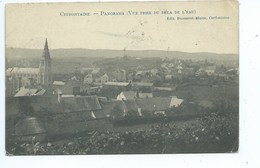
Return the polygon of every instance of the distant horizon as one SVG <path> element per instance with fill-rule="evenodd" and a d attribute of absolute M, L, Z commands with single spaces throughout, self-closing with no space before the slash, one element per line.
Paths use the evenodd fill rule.
<path fill-rule="evenodd" d="M 172 52 L 189 53 L 208 53 L 222 55 L 239 55 L 239 53 L 222 53 L 206 51 L 194 52 L 183 51 L 177 50 L 172 50 L 166 51 L 168 50 L 152 49 L 142 49 L 144 50 L 138 49 L 128 49 L 130 50 L 125 50 L 125 52 L 130 51 L 157 51 L 168 52 Z M 124 50 L 116 49 L 107 49 L 103 48 L 99 49 L 82 48 L 78 47 L 80 48 L 53 48 L 49 47 L 49 49 L 50 51 L 55 50 L 105 50 L 116 51 L 120 51 L 124 52 Z M 43 50 L 43 46 L 42 48 L 30 48 L 14 47 L 5 47 L 5 49 L 17 49 L 34 50 Z"/>

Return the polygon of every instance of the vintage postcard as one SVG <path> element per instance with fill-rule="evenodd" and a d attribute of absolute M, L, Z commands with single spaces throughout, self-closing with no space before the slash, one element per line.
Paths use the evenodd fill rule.
<path fill-rule="evenodd" d="M 162 154 L 185 153 L 230 153 L 239 151 L 239 61 L 238 2 L 233 0 L 223 1 L 153 2 L 65 3 L 10 3 L 5 5 L 5 39 L 6 67 L 5 71 L 6 93 L 6 155 L 72 155 L 105 154 Z"/>

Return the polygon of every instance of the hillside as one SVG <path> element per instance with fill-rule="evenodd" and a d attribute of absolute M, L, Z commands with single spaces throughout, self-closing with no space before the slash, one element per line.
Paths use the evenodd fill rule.
<path fill-rule="evenodd" d="M 53 59 L 58 58 L 74 58 L 79 57 L 83 58 L 88 57 L 101 57 L 105 58 L 114 57 L 121 57 L 125 55 L 133 57 L 165 57 L 172 58 L 191 59 L 202 60 L 200 59 L 227 60 L 234 60 L 238 59 L 238 55 L 236 54 L 221 54 L 202 52 L 204 53 L 193 53 L 174 51 L 169 51 L 167 54 L 167 51 L 157 50 L 145 50 L 141 51 L 135 50 L 124 51 L 120 50 L 110 50 L 100 49 L 96 50 L 90 49 L 50 49 L 51 55 Z M 11 48 L 6 48 L 6 58 L 9 59 L 33 59 L 38 58 L 40 57 L 42 53 L 42 49 L 33 49 Z"/>

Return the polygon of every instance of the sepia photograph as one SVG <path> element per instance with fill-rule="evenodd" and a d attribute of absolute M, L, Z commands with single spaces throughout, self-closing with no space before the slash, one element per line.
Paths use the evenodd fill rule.
<path fill-rule="evenodd" d="M 6 156 L 35 155 L 89 155 L 134 154 L 170 154 L 211 153 L 237 153 L 239 149 L 239 47 L 238 2 L 234 0 L 229 1 L 149 2 L 128 2 L 32 3 L 10 3 L 5 5 L 5 152 Z"/>

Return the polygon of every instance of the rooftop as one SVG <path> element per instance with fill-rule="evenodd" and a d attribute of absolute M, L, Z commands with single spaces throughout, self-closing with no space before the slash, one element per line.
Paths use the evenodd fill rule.
<path fill-rule="evenodd" d="M 127 82 L 106 82 L 105 85 L 110 86 L 127 86 L 130 84 Z"/>
<path fill-rule="evenodd" d="M 43 95 L 46 91 L 47 90 L 41 89 L 34 89 L 26 88 L 22 87 L 14 96 L 15 97 L 28 96 Z"/>
<path fill-rule="evenodd" d="M 6 74 L 8 75 L 17 74 L 38 74 L 39 72 L 39 68 L 26 68 L 12 67 L 14 68 L 9 68 L 6 70 Z"/>

